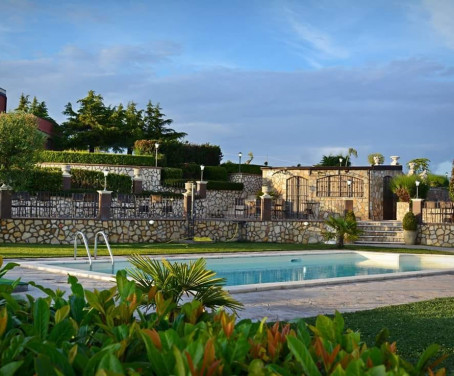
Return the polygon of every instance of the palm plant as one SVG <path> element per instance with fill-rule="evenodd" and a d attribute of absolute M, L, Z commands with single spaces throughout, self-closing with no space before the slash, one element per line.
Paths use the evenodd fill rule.
<path fill-rule="evenodd" d="M 221 306 L 233 310 L 241 309 L 243 305 L 232 297 L 228 292 L 223 289 L 225 283 L 225 279 L 215 277 L 216 273 L 206 269 L 206 262 L 203 258 L 187 263 L 170 262 L 164 259 L 160 261 L 136 254 L 129 257 L 129 260 L 136 269 L 132 270 L 128 270 L 128 274 L 135 280 L 137 287 L 147 294 L 160 292 L 165 300 L 169 299 L 178 306 L 184 297 L 190 297 L 201 302 L 205 307 L 213 309 Z"/>
<path fill-rule="evenodd" d="M 352 154 L 356 159 L 358 156 L 357 150 L 353 148 L 349 148 L 347 154 L 345 162 L 345 166 L 349 166 L 349 164 L 348 163 L 351 158 Z"/>
<path fill-rule="evenodd" d="M 362 231 L 358 229 L 356 220 L 352 218 L 347 218 L 330 216 L 324 223 L 329 227 L 329 230 L 322 232 L 325 239 L 329 240 L 336 239 L 336 246 L 340 248 L 344 248 L 344 240 L 353 241 L 357 240 Z"/>

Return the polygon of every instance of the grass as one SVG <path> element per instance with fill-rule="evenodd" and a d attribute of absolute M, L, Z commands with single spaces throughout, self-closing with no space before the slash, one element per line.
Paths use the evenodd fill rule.
<path fill-rule="evenodd" d="M 384 328 L 388 328 L 390 334 L 389 341 L 397 344 L 398 353 L 405 359 L 415 364 L 424 350 L 432 343 L 438 343 L 441 347 L 441 353 L 449 356 L 442 364 L 447 370 L 454 371 L 454 330 L 454 298 L 438 298 L 432 300 L 394 306 L 390 306 L 364 311 L 343 314 L 346 328 L 360 331 L 362 340 L 369 346 L 374 346 L 376 335 Z M 315 323 L 315 317 L 304 320 L 311 324 Z"/>
<path fill-rule="evenodd" d="M 141 243 L 125 244 L 123 243 L 111 244 L 112 251 L 115 256 L 127 256 L 135 253 L 151 255 L 170 254 L 189 254 L 250 252 L 270 251 L 313 250 L 330 250 L 337 249 L 334 245 L 318 244 L 292 244 L 270 243 L 228 242 L 222 243 Z M 74 245 L 52 245 L 30 244 L 0 244 L 0 255 L 6 258 L 34 258 L 57 257 L 72 257 L 74 252 Z M 378 252 L 405 253 L 423 254 L 453 254 L 445 251 L 415 249 L 367 247 L 350 245 L 344 249 Z M 102 256 L 108 256 L 107 248 L 101 244 L 98 248 L 98 254 Z M 78 254 L 82 256 L 85 252 L 83 244 L 78 244 Z M 93 245 L 90 245 L 90 249 L 93 253 Z"/>

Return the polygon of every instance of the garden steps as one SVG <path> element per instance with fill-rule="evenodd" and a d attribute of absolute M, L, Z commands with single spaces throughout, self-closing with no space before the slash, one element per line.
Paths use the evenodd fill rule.
<path fill-rule="evenodd" d="M 401 221 L 358 221 L 358 228 L 362 230 L 362 233 L 358 239 L 354 244 L 394 244 L 399 245 L 404 244 L 403 235 L 403 230 Z"/>

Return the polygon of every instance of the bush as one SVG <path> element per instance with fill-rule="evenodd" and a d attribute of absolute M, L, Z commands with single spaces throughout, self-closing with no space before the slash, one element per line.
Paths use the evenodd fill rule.
<path fill-rule="evenodd" d="M 206 180 L 211 181 L 209 180 L 218 181 L 226 181 L 228 180 L 228 176 L 227 171 L 224 167 L 218 166 L 207 166 L 205 167 L 204 176 L 204 180 Z"/>
<path fill-rule="evenodd" d="M 404 217 L 402 221 L 402 225 L 404 230 L 411 231 L 416 231 L 417 229 L 417 223 L 416 216 L 411 212 L 407 212 Z"/>
<path fill-rule="evenodd" d="M 42 151 L 37 154 L 37 158 L 38 162 L 61 163 L 65 163 L 69 164 L 73 163 L 90 164 L 122 165 L 135 166 L 155 166 L 155 161 L 154 157 L 148 156 L 139 156 L 123 154 L 96 153 L 80 152 L 74 152 L 66 151 L 62 152 L 54 151 Z"/>
<path fill-rule="evenodd" d="M 449 186 L 449 182 L 448 178 L 444 175 L 428 174 L 427 179 L 427 184 L 431 187 L 447 187 Z"/>
<path fill-rule="evenodd" d="M 103 172 L 78 169 L 71 169 L 71 187 L 74 189 L 93 190 L 92 191 L 104 189 L 104 176 Z M 109 173 L 107 177 L 107 189 L 113 191 L 121 193 L 131 193 L 132 187 L 132 181 L 131 176 Z"/>
<path fill-rule="evenodd" d="M 181 168 L 177 168 L 165 167 L 161 169 L 161 181 L 164 181 L 168 179 L 182 179 L 183 177 L 183 171 Z"/>
<path fill-rule="evenodd" d="M 239 183 L 224 181 L 208 181 L 207 186 L 207 190 L 226 190 L 241 191 L 245 188 L 243 183 Z"/>
<path fill-rule="evenodd" d="M 62 171 L 57 168 L 35 168 L 25 174 L 21 171 L 12 169 L 11 174 L 13 177 L 13 189 L 16 191 L 26 191 L 32 193 L 40 191 L 57 192 L 62 190 Z"/>
<path fill-rule="evenodd" d="M 401 202 L 409 202 L 411 198 L 416 198 L 416 181 L 418 180 L 420 183 L 418 190 L 418 198 L 426 198 L 429 188 L 428 184 L 424 181 L 417 175 L 410 175 L 412 176 L 404 175 L 397 175 L 392 178 L 390 185 L 392 192 L 396 194 Z"/>
<path fill-rule="evenodd" d="M 247 164 L 242 164 L 241 167 L 241 172 L 244 173 L 259 175 L 262 175 L 261 167 L 263 166 L 259 165 Z M 228 174 L 234 173 L 238 173 L 239 169 L 239 165 L 231 162 L 227 162 L 221 165 L 221 166 L 225 168 L 226 169 Z"/>
<path fill-rule="evenodd" d="M 344 219 L 348 221 L 357 222 L 356 217 L 353 210 L 348 210 L 345 214 Z"/>
<path fill-rule="evenodd" d="M 318 316 L 313 327 L 300 320 L 292 325 L 244 320 L 237 322 L 236 316 L 222 310 L 214 312 L 195 299 L 181 305 L 177 299 L 183 291 L 178 288 L 194 281 L 205 282 L 208 276 L 203 274 L 203 280 L 192 277 L 199 274 L 198 269 L 168 264 L 170 272 L 155 264 L 156 278 L 160 282 L 166 275 L 174 279 L 180 274 L 177 286 L 173 283 L 161 285 L 150 280 L 139 277 L 136 283 L 128 279 L 124 270 L 116 274 L 116 285 L 108 290 L 85 290 L 75 277 L 68 276 L 72 293 L 67 297 L 61 292 L 30 283 L 42 291 L 45 297 L 23 299 L 11 293 L 15 285 L 0 285 L 2 300 L 0 308 L 0 339 L 1 373 L 7 375 L 215 375 L 269 375 L 273 374 L 292 375 L 405 375 L 435 374 L 438 361 L 434 357 L 439 350 L 439 345 L 431 345 L 421 356 L 416 366 L 404 361 L 399 355 L 396 345 L 387 342 L 387 331 L 377 334 L 376 345 L 370 348 L 361 341 L 360 333 L 347 329 L 342 315 L 336 312 L 333 318 Z M 213 306 L 226 296 L 219 289 L 223 284 L 211 278 L 210 282 L 215 291 L 202 294 L 203 299 Z M 2 261 L 0 256 L 0 276 L 15 265 L 9 264 L 2 268 Z M 152 310 L 141 310 L 140 306 L 149 306 Z M 440 370 L 437 375 L 445 374 Z"/>

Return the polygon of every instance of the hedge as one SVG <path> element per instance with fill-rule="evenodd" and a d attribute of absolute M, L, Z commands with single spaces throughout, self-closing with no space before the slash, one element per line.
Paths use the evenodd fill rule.
<path fill-rule="evenodd" d="M 245 188 L 243 183 L 230 182 L 224 181 L 208 181 L 207 186 L 207 190 L 228 190 L 241 191 Z"/>
<path fill-rule="evenodd" d="M 151 156 L 141 156 L 122 154 L 96 153 L 62 151 L 64 152 L 56 151 L 40 151 L 37 156 L 37 162 L 60 163 L 75 163 L 96 164 L 119 165 L 142 166 L 155 166 L 155 159 Z"/>
<path fill-rule="evenodd" d="M 245 173 L 258 175 L 262 175 L 261 167 L 264 167 L 260 165 L 246 164 L 241 164 L 241 173 Z M 225 168 L 229 174 L 234 173 L 238 173 L 239 171 L 239 164 L 237 164 L 230 162 L 228 162 L 221 165 L 221 166 Z"/>
<path fill-rule="evenodd" d="M 43 191 L 56 192 L 62 190 L 62 171 L 57 168 L 35 168 L 25 173 L 20 170 L 14 170 L 9 173 L 11 180 L 11 185 L 15 191 L 24 191 L 34 193 L 34 192 Z"/>
<path fill-rule="evenodd" d="M 182 179 L 183 177 L 183 171 L 181 168 L 177 168 L 165 167 L 161 169 L 161 181 L 163 181 L 167 179 Z"/>
<path fill-rule="evenodd" d="M 104 187 L 104 176 L 103 172 L 78 169 L 71 169 L 71 186 L 73 189 L 96 190 L 102 190 Z M 132 187 L 132 181 L 131 176 L 109 173 L 107 177 L 107 189 L 113 191 L 121 193 L 131 193 Z"/>

